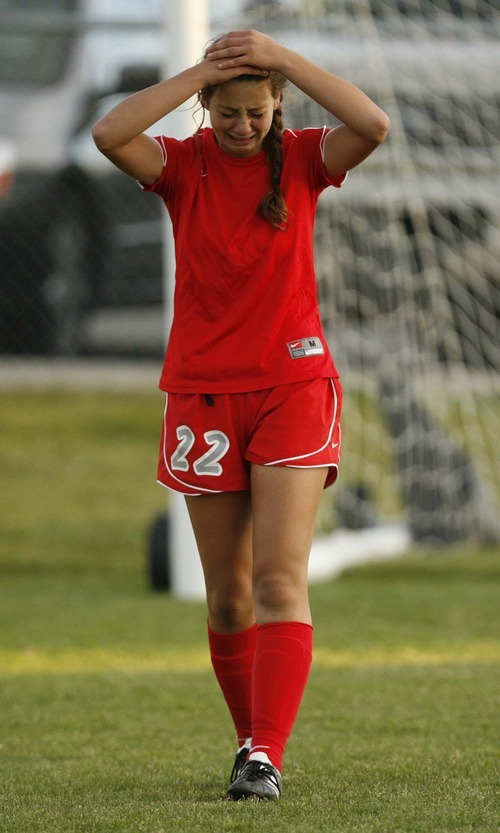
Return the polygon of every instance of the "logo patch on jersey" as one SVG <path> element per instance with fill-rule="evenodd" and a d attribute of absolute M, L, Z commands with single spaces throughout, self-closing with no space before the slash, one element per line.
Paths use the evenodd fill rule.
<path fill-rule="evenodd" d="M 308 337 L 286 343 L 292 359 L 296 359 L 304 357 L 324 354 L 324 348 L 321 339 L 318 337 Z"/>

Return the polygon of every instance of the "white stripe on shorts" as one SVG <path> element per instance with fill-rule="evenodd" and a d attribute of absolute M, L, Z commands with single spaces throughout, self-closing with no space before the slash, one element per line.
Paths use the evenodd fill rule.
<path fill-rule="evenodd" d="M 300 464 L 293 465 L 293 461 L 304 460 L 322 451 L 327 447 L 331 440 L 336 421 L 338 405 L 338 397 L 332 380 L 330 378 L 330 383 L 332 388 L 334 400 L 334 407 L 333 416 L 327 439 L 321 447 L 311 452 L 293 457 L 281 459 L 266 463 L 263 465 L 270 466 L 279 465 L 285 463 L 289 463 L 289 467 L 307 467 Z M 332 467 L 336 464 L 330 464 L 326 463 L 319 466 L 309 466 L 310 468 L 319 467 Z"/>

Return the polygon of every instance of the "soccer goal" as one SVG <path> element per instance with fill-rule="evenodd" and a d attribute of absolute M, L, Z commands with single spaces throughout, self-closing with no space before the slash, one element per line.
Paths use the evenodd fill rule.
<path fill-rule="evenodd" d="M 377 523 L 378 518 L 405 518 L 414 541 L 424 543 L 499 542 L 500 478 L 499 455 L 500 419 L 500 175 L 499 156 L 500 0 L 306 0 L 299 2 L 250 3 L 235 24 L 259 28 L 363 88 L 391 115 L 391 133 L 383 147 L 351 174 L 342 190 L 322 195 L 317 224 L 316 259 L 322 315 L 345 390 L 341 484 L 325 495 L 321 524 L 363 529 Z M 332 122 L 330 117 L 292 89 L 287 102 L 287 123 L 297 128 Z"/>

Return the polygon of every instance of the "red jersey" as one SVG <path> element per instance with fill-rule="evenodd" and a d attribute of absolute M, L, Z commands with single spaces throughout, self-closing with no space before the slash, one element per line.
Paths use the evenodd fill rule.
<path fill-rule="evenodd" d="M 319 128 L 284 132 L 281 186 L 288 209 L 288 224 L 285 230 L 277 229 L 257 214 L 258 203 L 270 188 L 269 162 L 265 150 L 246 158 L 230 156 L 218 147 L 213 130 L 209 127 L 183 141 L 157 136 L 166 162 L 157 183 L 144 188 L 162 196 L 172 220 L 176 255 L 176 275 L 173 321 L 159 387 L 173 393 L 238 393 L 317 378 L 338 376 L 325 339 L 319 313 L 313 251 L 313 226 L 318 196 L 329 185 L 340 187 L 346 175 L 329 180 L 322 159 L 322 146 L 329 129 Z"/>

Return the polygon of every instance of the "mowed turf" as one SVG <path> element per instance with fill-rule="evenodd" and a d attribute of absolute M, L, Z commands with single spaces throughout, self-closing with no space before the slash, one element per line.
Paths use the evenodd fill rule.
<path fill-rule="evenodd" d="M 223 800 L 234 752 L 231 724 L 211 671 L 205 646 L 205 605 L 150 591 L 145 574 L 149 522 L 164 506 L 164 493 L 151 483 L 161 402 L 155 395 L 40 393 L 3 395 L 0 482 L 2 501 L 0 508 L 0 829 L 14 833 L 107 833 L 219 831 L 250 833 L 311 833 L 326 831 L 398 833 L 498 831 L 499 711 L 499 552 L 419 552 L 395 562 L 358 568 L 329 583 L 311 586 L 311 598 L 315 620 L 315 659 L 301 713 L 287 751 L 283 800 L 272 804 L 232 803 Z"/>

